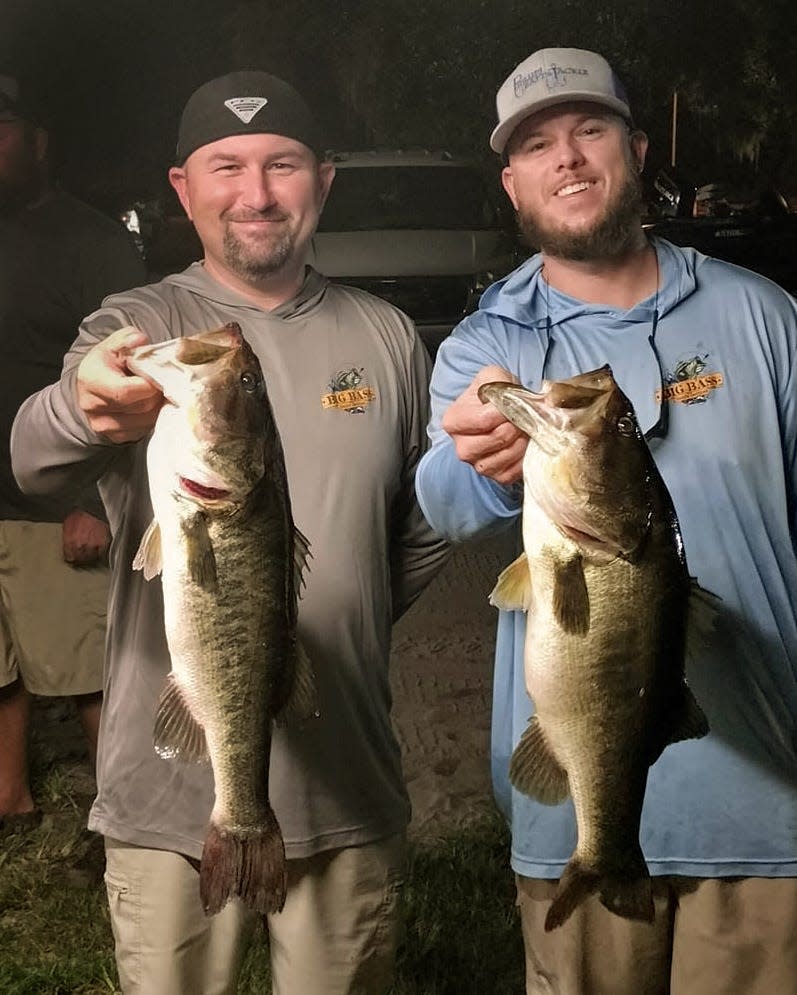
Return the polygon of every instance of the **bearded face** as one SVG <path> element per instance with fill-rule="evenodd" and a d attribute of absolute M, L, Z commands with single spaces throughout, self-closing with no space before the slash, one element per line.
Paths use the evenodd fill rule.
<path fill-rule="evenodd" d="M 607 201 L 602 214 L 585 227 L 577 227 L 546 219 L 543 211 L 528 205 L 520 207 L 517 212 L 518 225 L 524 240 L 529 247 L 554 257 L 575 261 L 591 261 L 622 256 L 634 245 L 639 235 L 640 219 L 644 210 L 644 194 L 640 175 L 629 154 L 626 160 L 625 176 L 620 186 L 616 187 Z"/>
<path fill-rule="evenodd" d="M 226 227 L 223 237 L 223 254 L 225 262 L 233 272 L 245 280 L 257 280 L 279 271 L 293 260 L 296 240 L 294 229 L 287 227 L 259 239 L 245 241 L 237 235 L 234 225 Z"/>
<path fill-rule="evenodd" d="M 519 227 L 528 244 L 550 256 L 579 262 L 619 257 L 638 244 L 644 201 L 639 173 L 647 147 L 647 138 L 614 113 L 589 102 L 570 102 L 545 109 L 521 121 L 507 146 L 508 163 L 502 174 L 503 184 L 516 210 Z"/>

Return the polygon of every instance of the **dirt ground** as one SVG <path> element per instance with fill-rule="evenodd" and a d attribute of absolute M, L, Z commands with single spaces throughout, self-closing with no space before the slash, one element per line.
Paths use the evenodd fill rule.
<path fill-rule="evenodd" d="M 509 542 L 504 539 L 458 546 L 445 569 L 395 628 L 391 664 L 394 723 L 402 749 L 405 775 L 413 808 L 411 834 L 416 838 L 434 838 L 466 825 L 491 805 L 489 747 L 493 652 L 496 612 L 486 601 L 498 573 L 512 558 Z M 33 722 L 34 755 L 44 767 L 53 759 L 60 761 L 71 790 L 86 804 L 93 788 L 80 730 L 69 702 L 56 699 L 36 699 Z"/>

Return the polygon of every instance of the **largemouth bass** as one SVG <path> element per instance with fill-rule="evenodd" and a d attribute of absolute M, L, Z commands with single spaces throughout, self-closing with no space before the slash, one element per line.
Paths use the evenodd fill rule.
<path fill-rule="evenodd" d="M 648 770 L 669 743 L 707 734 L 708 722 L 685 682 L 685 638 L 691 583 L 674 505 L 639 429 L 631 403 L 617 386 L 609 366 L 562 381 L 544 381 L 539 394 L 512 383 L 484 383 L 478 393 L 530 436 L 523 464 L 523 554 L 501 574 L 490 599 L 501 609 L 527 611 L 524 678 L 536 711 L 510 759 L 510 780 L 518 790 L 552 806 L 572 796 L 578 829 L 578 844 L 563 873 L 544 925 L 548 931 L 564 923 L 584 897 L 596 892 L 608 910 L 627 918 L 651 922 L 654 916 L 651 882 L 638 837 Z"/>
<path fill-rule="evenodd" d="M 158 705 L 154 728 L 154 748 L 164 757 L 192 761 L 211 761 L 216 797 L 200 864 L 200 895 L 206 914 L 216 914 L 233 895 L 261 914 L 282 910 L 286 893 L 286 864 L 282 834 L 267 795 L 272 722 L 287 714 L 308 715 L 315 709 L 310 665 L 297 639 L 298 600 L 308 545 L 293 523 L 282 450 L 259 362 L 235 323 L 213 331 L 132 350 L 126 360 L 129 369 L 160 387 L 165 397 L 146 454 L 154 521 L 144 535 L 133 565 L 149 579 L 161 574 L 166 634 L 172 667 Z"/>

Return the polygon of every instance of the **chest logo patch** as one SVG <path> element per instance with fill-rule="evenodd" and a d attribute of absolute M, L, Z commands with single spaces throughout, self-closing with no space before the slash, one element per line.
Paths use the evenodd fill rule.
<path fill-rule="evenodd" d="M 367 406 L 376 399 L 376 391 L 366 383 L 365 369 L 353 367 L 347 370 L 338 371 L 333 375 L 328 384 L 328 393 L 322 395 L 321 400 L 322 409 L 336 409 L 352 414 L 361 414 L 365 412 Z"/>
<path fill-rule="evenodd" d="M 656 398 L 660 403 L 666 401 L 687 404 L 705 403 L 713 392 L 724 385 L 724 375 L 717 371 L 707 371 L 708 354 L 692 356 L 678 361 L 673 372 L 664 374 L 664 386 L 656 392 Z"/>

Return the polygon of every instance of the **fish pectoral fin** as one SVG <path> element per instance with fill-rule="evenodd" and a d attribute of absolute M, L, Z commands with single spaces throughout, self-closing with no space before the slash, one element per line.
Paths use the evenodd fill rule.
<path fill-rule="evenodd" d="M 173 672 L 168 676 L 157 706 L 153 735 L 154 746 L 157 753 L 165 759 L 179 759 L 199 763 L 207 762 L 209 758 L 205 734 L 202 726 L 193 716 L 180 686 Z"/>
<path fill-rule="evenodd" d="M 305 586 L 304 574 L 307 569 L 307 560 L 312 557 L 310 550 L 310 542 L 298 528 L 294 528 L 294 567 L 295 589 L 297 598 L 301 598 L 303 590 Z"/>
<path fill-rule="evenodd" d="M 577 555 L 556 565 L 554 576 L 553 607 L 554 614 L 560 626 L 566 633 L 583 636 L 589 632 L 590 622 L 590 609 L 589 596 L 581 556 Z"/>
<path fill-rule="evenodd" d="M 514 751 L 510 762 L 509 777 L 514 787 L 525 794 L 547 805 L 557 805 L 569 797 L 570 793 L 567 773 L 550 749 L 537 716 L 532 716 Z"/>
<path fill-rule="evenodd" d="M 133 560 L 132 566 L 134 570 L 142 570 L 146 580 L 151 580 L 162 571 L 162 551 L 160 527 L 154 518 L 146 530 Z"/>
<path fill-rule="evenodd" d="M 190 578 L 204 590 L 215 591 L 217 584 L 216 560 L 204 514 L 199 513 L 182 521 L 181 526 L 186 541 L 187 561 Z"/>
<path fill-rule="evenodd" d="M 301 642 L 297 640 L 295 646 L 294 676 L 292 687 L 285 704 L 276 717 L 276 721 L 281 725 L 291 722 L 299 722 L 307 720 L 318 713 L 317 698 L 314 670 L 310 659 Z"/>
<path fill-rule="evenodd" d="M 532 596 L 531 575 L 527 557 L 525 551 L 512 563 L 503 570 L 499 576 L 495 586 L 489 597 L 490 604 L 504 611 L 513 611 L 518 610 L 527 611 L 531 605 Z"/>

